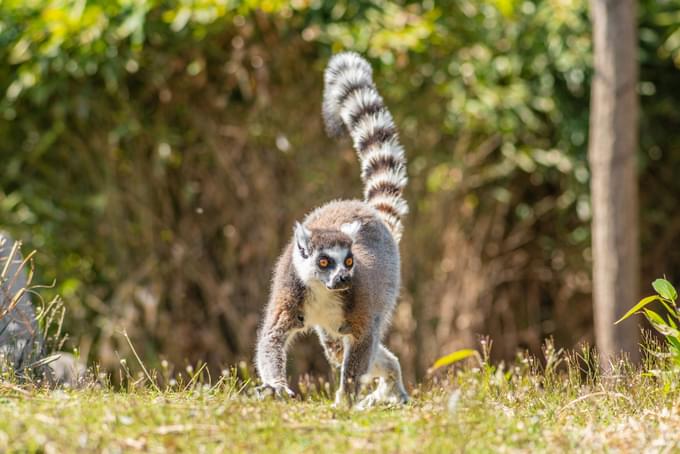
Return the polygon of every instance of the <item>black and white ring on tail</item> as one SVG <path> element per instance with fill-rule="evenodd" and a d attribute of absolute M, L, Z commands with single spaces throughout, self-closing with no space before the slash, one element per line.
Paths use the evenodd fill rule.
<path fill-rule="evenodd" d="M 335 200 L 314 210 L 300 223 L 296 223 L 293 234 L 277 263 L 263 323 L 258 335 L 256 365 L 262 384 L 260 392 L 268 390 L 278 396 L 293 396 L 286 380 L 286 353 L 298 333 L 312 329 L 317 333 L 329 362 L 341 370 L 340 386 L 336 394 L 335 406 L 346 400 L 351 404 L 355 402 L 362 384 L 378 379 L 377 388 L 356 405 L 358 409 L 380 404 L 402 404 L 408 401 L 398 359 L 382 343 L 398 298 L 400 286 L 400 257 L 398 245 L 403 230 L 402 219 L 409 209 L 402 193 L 407 181 L 405 153 L 399 141 L 396 127 L 391 115 L 373 82 L 370 64 L 356 53 L 347 52 L 333 56 L 325 72 L 323 115 L 327 131 L 332 136 L 348 133 L 358 154 L 364 186 L 364 200 Z"/>

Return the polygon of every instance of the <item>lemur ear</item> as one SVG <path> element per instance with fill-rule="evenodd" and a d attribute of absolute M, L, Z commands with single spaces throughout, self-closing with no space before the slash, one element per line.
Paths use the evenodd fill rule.
<path fill-rule="evenodd" d="M 309 241 L 311 236 L 311 232 L 304 226 L 300 223 L 296 221 L 294 228 L 294 234 L 296 245 L 299 249 L 305 259 L 309 252 Z"/>
<path fill-rule="evenodd" d="M 356 240 L 358 233 L 362 226 L 360 221 L 354 221 L 350 223 L 346 223 L 341 225 L 340 230 L 347 235 L 352 239 L 352 241 Z"/>

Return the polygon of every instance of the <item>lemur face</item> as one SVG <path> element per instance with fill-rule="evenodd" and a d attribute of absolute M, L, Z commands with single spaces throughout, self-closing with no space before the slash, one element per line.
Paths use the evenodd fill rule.
<path fill-rule="evenodd" d="M 351 285 L 351 281 L 353 273 L 353 259 L 351 249 L 343 246 L 334 246 L 327 248 L 323 248 L 317 251 L 314 255 L 315 268 L 313 271 L 313 277 L 320 281 L 330 290 L 347 290 Z"/>
<path fill-rule="evenodd" d="M 322 283 L 328 290 L 337 291 L 347 290 L 351 287 L 354 270 L 354 258 L 352 254 L 352 244 L 361 225 L 357 223 L 345 224 L 338 230 L 310 230 L 298 223 L 295 228 L 295 241 L 294 264 L 299 277 L 308 286 L 318 282 Z"/>

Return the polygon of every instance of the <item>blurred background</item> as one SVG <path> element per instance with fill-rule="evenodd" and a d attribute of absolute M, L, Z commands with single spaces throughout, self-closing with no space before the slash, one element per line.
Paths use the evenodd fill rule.
<path fill-rule="evenodd" d="M 387 343 L 399 355 L 407 381 L 420 379 L 434 359 L 457 348 L 476 346 L 479 334 L 491 335 L 495 359 L 512 358 L 518 348 L 539 352 L 543 339 L 550 336 L 563 348 L 592 340 L 589 174 L 587 159 L 589 98 L 592 69 L 591 21 L 586 0 L 330 1 L 205 0 L 164 2 L 149 0 L 4 0 L 0 6 L 0 226 L 24 243 L 25 252 L 37 249 L 35 282 L 57 284 L 43 293 L 61 293 L 67 305 L 65 328 L 70 334 L 69 345 L 90 361 L 109 369 L 130 352 L 120 332 L 126 328 L 138 352 L 152 368 L 164 359 L 178 365 L 205 360 L 214 371 L 240 360 L 251 362 L 254 342 L 275 259 L 291 235 L 293 222 L 315 207 L 334 198 L 361 197 L 359 167 L 349 140 L 337 142 L 325 137 L 320 116 L 323 67 L 334 52 L 351 49 L 366 55 L 375 68 L 375 80 L 397 122 L 409 161 L 407 196 L 411 208 L 402 242 L 403 290 Z M 680 44 L 680 0 L 646 0 L 639 3 L 640 121 L 639 169 L 641 197 L 642 292 L 653 277 L 679 278 L 680 213 L 675 210 L 680 184 Z M 327 365 L 312 336 L 293 351 L 291 373 L 326 371 Z"/>

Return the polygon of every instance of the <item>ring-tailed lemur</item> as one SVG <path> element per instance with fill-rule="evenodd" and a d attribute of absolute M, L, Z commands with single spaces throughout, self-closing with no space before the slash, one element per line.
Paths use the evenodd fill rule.
<path fill-rule="evenodd" d="M 325 72 L 323 114 L 328 134 L 334 136 L 346 130 L 351 137 L 361 163 L 361 174 L 364 185 L 364 200 L 333 201 L 311 212 L 302 224 L 296 223 L 293 237 L 278 260 L 264 322 L 259 333 L 256 357 L 256 366 L 263 384 L 260 390 L 269 389 L 279 396 L 293 395 L 286 382 L 286 350 L 297 333 L 311 328 L 317 332 L 330 364 L 341 367 L 341 379 L 334 404 L 341 404 L 344 395 L 351 401 L 357 396 L 362 378 L 379 377 L 378 388 L 358 404 L 363 408 L 380 402 L 403 403 L 409 399 L 403 385 L 399 360 L 380 342 L 389 324 L 400 289 L 400 257 L 398 246 L 402 231 L 402 218 L 409 210 L 402 194 L 407 181 L 405 156 L 392 118 L 372 80 L 372 70 L 368 62 L 355 53 L 341 53 L 331 59 Z"/>

